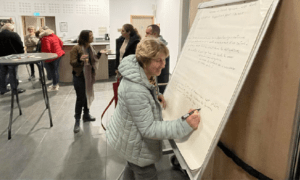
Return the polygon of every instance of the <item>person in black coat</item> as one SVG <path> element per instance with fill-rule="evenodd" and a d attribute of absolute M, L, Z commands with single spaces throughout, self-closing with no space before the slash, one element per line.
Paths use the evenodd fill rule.
<path fill-rule="evenodd" d="M 121 60 L 125 57 L 131 54 L 135 54 L 137 44 L 139 43 L 141 38 L 136 28 L 135 28 L 130 24 L 124 24 L 122 28 L 121 34 L 123 34 L 117 39 L 116 40 L 116 59 L 115 70 L 118 75 L 118 67 L 120 63 Z"/>
<path fill-rule="evenodd" d="M 14 24 L 7 23 L 1 28 L 0 37 L 0 57 L 9 55 L 14 54 L 19 54 L 24 53 L 24 49 L 23 44 L 20 37 L 17 33 L 13 32 L 14 28 Z M 12 89 L 17 89 L 18 83 L 17 75 L 18 66 L 13 66 L 1 65 L 0 70 L 0 93 L 1 95 L 9 91 L 7 88 L 8 83 L 6 79 L 6 78 L 9 73 L 9 82 L 11 86 Z M 18 91 L 12 93 L 21 93 L 26 91 L 23 89 L 18 89 Z"/>
<path fill-rule="evenodd" d="M 161 84 L 162 83 L 164 85 L 159 85 L 159 91 L 162 95 L 163 94 L 166 87 L 166 83 L 168 83 L 169 79 L 169 72 L 170 56 L 168 56 L 165 60 L 166 62 L 164 70 L 163 68 L 160 75 L 158 76 L 157 77 L 157 83 Z M 157 38 L 161 41 L 166 45 L 168 44 L 166 40 L 160 35 L 160 27 L 158 25 L 154 24 L 150 25 L 149 25 L 146 30 L 146 34 L 145 37 L 152 37 Z"/>

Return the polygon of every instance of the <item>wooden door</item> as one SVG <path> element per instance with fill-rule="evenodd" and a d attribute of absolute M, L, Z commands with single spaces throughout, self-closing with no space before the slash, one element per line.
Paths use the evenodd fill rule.
<path fill-rule="evenodd" d="M 148 26 L 152 24 L 154 24 L 154 16 L 140 15 L 131 15 L 131 23 L 134 27 L 135 28 L 136 28 L 141 36 L 142 37 L 146 36 L 145 35 L 145 33 L 147 26 Z"/>

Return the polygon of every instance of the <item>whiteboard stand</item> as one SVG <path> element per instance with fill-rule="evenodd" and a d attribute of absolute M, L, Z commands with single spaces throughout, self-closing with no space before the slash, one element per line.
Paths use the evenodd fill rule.
<path fill-rule="evenodd" d="M 186 171 L 188 175 L 191 180 L 197 179 L 197 177 L 199 177 L 201 170 L 200 170 L 201 168 L 195 171 L 192 171 L 188 166 L 180 152 L 176 145 L 175 141 L 173 140 L 169 140 L 169 142 L 178 161 L 180 165 L 183 170 L 187 170 Z"/>
<path fill-rule="evenodd" d="M 269 8 L 258 33 L 255 42 L 249 55 L 245 66 L 241 75 L 238 83 L 234 91 L 234 95 L 232 97 L 220 124 L 217 132 L 214 137 L 213 141 L 210 146 L 208 152 L 205 157 L 205 159 L 200 168 L 195 170 L 191 170 L 188 166 L 176 144 L 174 140 L 169 140 L 172 147 L 174 153 L 179 162 L 182 169 L 186 170 L 188 175 L 190 179 L 195 180 L 201 179 L 203 175 L 205 169 L 215 148 L 217 145 L 223 130 L 224 130 L 227 121 L 232 111 L 236 101 L 245 81 L 253 63 L 262 41 L 266 33 L 268 27 L 272 19 L 274 13 L 280 0 L 273 0 L 271 5 Z M 209 8 L 224 6 L 235 4 L 238 4 L 259 1 L 267 1 L 265 0 L 216 0 L 212 1 L 206 2 L 198 4 L 198 15 L 200 9 Z M 180 60 L 183 53 L 181 53 L 179 59 Z M 190 28 L 193 29 L 193 26 Z M 187 41 L 184 43 L 187 44 Z M 176 67 L 179 64 L 177 63 Z M 183 49 L 184 52 L 184 46 Z"/>

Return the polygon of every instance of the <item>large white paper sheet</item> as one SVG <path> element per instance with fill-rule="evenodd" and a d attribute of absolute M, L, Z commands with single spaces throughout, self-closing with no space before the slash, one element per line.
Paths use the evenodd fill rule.
<path fill-rule="evenodd" d="M 235 96 L 235 90 L 238 86 L 244 70 L 247 65 L 250 58 L 258 36 L 266 16 L 272 4 L 273 0 L 258 0 L 232 4 L 225 6 L 221 6 L 210 8 L 200 9 L 197 14 L 173 74 L 164 95 L 167 102 L 167 107 L 163 114 L 164 120 L 173 120 L 183 115 L 191 108 L 200 108 L 201 122 L 197 130 L 184 139 L 175 140 L 177 147 L 191 170 L 199 169 L 202 165 L 219 128 L 226 114 L 232 98 Z"/>

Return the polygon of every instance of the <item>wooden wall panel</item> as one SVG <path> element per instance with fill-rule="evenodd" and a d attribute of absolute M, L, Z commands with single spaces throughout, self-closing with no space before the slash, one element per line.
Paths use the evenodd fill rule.
<path fill-rule="evenodd" d="M 275 14 L 253 64 L 230 117 L 221 137 L 221 141 L 247 163 L 270 178 L 275 179 L 286 179 L 290 144 L 295 111 L 298 86 L 300 75 L 300 4 L 299 0 L 282 0 L 279 4 Z M 207 168 L 204 175 L 213 179 L 254 179 L 237 166 L 217 147 L 210 164 L 213 164 L 212 169 Z M 190 12 L 190 17 L 191 25 L 195 15 L 192 13 L 197 11 L 197 4 L 202 0 L 191 0 Z M 207 175 L 212 173 L 214 175 Z"/>

